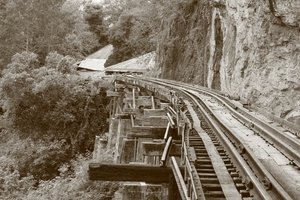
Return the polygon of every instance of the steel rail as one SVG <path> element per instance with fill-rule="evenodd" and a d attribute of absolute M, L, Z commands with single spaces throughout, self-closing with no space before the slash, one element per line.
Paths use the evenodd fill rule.
<path fill-rule="evenodd" d="M 222 140 L 223 145 L 227 144 L 226 150 L 231 153 L 235 161 L 235 165 L 239 166 L 240 170 L 251 186 L 253 183 L 253 187 L 252 191 L 262 199 L 273 199 L 267 191 L 265 190 L 263 185 L 259 182 L 254 174 L 245 161 L 240 155 L 233 145 L 230 142 L 227 137 L 226 138 L 218 126 L 219 124 L 226 133 L 230 134 L 230 130 L 222 123 L 215 117 L 211 117 L 212 111 L 203 101 L 202 103 L 206 108 L 204 109 L 193 97 L 198 107 L 202 112 L 207 121 L 218 136 L 220 140 Z M 282 199 L 292 199 L 278 183 L 270 174 L 266 169 L 260 167 L 264 167 L 259 161 L 259 160 L 252 156 L 251 151 L 247 146 L 244 146 L 245 152 L 251 160 L 251 166 L 255 165 L 255 172 L 259 174 L 260 177 L 263 176 L 267 177 L 272 183 L 273 188 L 277 196 Z M 256 129 L 259 133 L 271 131 L 266 128 L 260 127 L 263 126 L 269 127 L 273 131 L 280 132 L 275 129 L 267 124 L 266 124 L 255 117 L 250 115 L 251 114 L 246 113 L 250 118 L 253 117 L 258 121 L 253 122 L 248 119 L 243 115 L 235 110 L 237 107 L 223 97 L 223 100 L 215 95 L 208 92 L 209 91 L 199 90 L 217 99 L 218 101 L 223 103 L 237 118 L 241 118 L 248 123 L 253 123 L 252 127 Z M 182 85 L 178 86 L 172 86 L 168 83 L 165 87 L 175 87 L 179 90 L 183 90 Z M 162 84 L 161 81 L 154 80 L 156 81 L 150 80 L 158 84 Z M 190 92 L 187 88 L 184 93 Z M 274 135 L 269 137 L 274 138 Z M 204 110 L 208 110 L 208 113 Z M 148 79 L 144 81 L 149 81 Z M 213 121 L 216 120 L 217 122 Z M 237 140 L 237 138 L 234 139 Z M 242 142 L 239 143 L 242 144 Z"/>
<path fill-rule="evenodd" d="M 250 160 L 252 165 L 255 169 L 255 173 L 258 173 L 261 181 L 265 179 L 265 176 L 272 184 L 272 191 L 274 194 L 282 199 L 292 200 L 292 199 L 281 186 L 268 171 L 260 161 L 254 156 L 252 151 L 249 147 L 245 146 L 244 145 L 245 152 L 244 152 Z M 201 106 L 198 102 L 194 97 L 191 97 L 201 111 L 204 115 L 206 119 L 206 121 L 210 123 L 212 128 L 215 129 L 215 130 L 219 137 L 223 136 L 222 131 L 218 131 L 217 125 L 221 126 L 224 132 L 232 138 L 233 140 L 238 141 L 239 144 L 243 144 L 242 143 L 239 138 L 238 138 L 229 130 L 228 126 L 221 122 L 217 117 L 213 116 L 213 112 L 203 101 L 198 95 L 197 97 L 200 101 L 201 99 Z M 182 91 L 184 90 L 186 95 L 191 96 L 188 93 L 195 95 L 193 91 L 186 89 L 184 89 L 181 85 L 178 89 Z M 239 113 L 238 112 L 237 118 L 247 120 L 247 118 Z M 256 179 L 252 179 L 251 177 L 255 177 L 250 175 L 246 176 L 251 178 L 250 179 L 252 183 L 258 183 L 257 181 L 253 182 Z M 264 187 L 265 186 L 261 185 L 257 188 L 259 189 L 264 188 Z M 232 112 L 236 111 L 231 107 L 229 107 Z M 236 151 L 238 153 L 233 155 L 238 155 L 240 158 L 240 153 Z M 226 138 L 223 139 L 223 144 L 225 144 L 225 142 Z M 262 197 L 260 198 L 269 199 L 264 196 L 261 196 Z M 218 125 L 214 123 L 213 120 L 215 120 L 218 124 Z M 246 164 L 246 163 L 242 165 L 239 166 L 241 167 Z M 256 194 L 264 194 L 260 192 Z M 229 149 L 232 150 L 233 146 Z M 270 199 L 272 199 L 271 195 L 270 197 L 269 195 Z"/>
<path fill-rule="evenodd" d="M 245 153 L 250 160 L 251 158 L 251 168 L 255 171 L 255 175 L 259 177 L 261 181 L 265 179 L 265 177 L 271 182 L 272 186 L 272 191 L 275 195 L 276 196 L 281 198 L 279 199 L 293 200 L 289 195 L 275 179 L 264 166 L 255 156 L 252 151 L 248 146 L 244 146 L 244 155 Z M 207 115 L 207 118 L 213 118 L 211 119 L 217 122 L 217 126 L 220 126 L 221 128 L 230 138 L 239 142 L 239 144 L 242 144 L 242 141 L 231 132 L 229 126 L 228 126 L 222 122 L 216 117 L 212 115 Z M 213 113 L 213 111 L 203 102 L 201 98 L 197 97 L 201 100 L 201 106 L 199 103 L 198 107 L 201 109 L 202 113 L 204 110 L 208 110 L 208 113 Z M 202 110 L 202 108 L 204 107 L 206 108 Z M 218 135 L 222 135 L 220 132 Z M 216 127 L 216 125 L 213 126 Z"/>
<path fill-rule="evenodd" d="M 273 188 L 273 192 L 277 193 L 275 195 L 280 197 L 281 198 L 288 199 L 292 200 L 292 199 L 279 184 L 268 171 L 258 159 L 256 159 L 251 150 L 246 145 L 245 148 L 245 153 L 251 160 L 252 166 L 255 165 L 256 173 L 260 173 L 259 174 L 261 178 L 259 179 L 262 180 L 266 177 L 272 184 Z M 194 99 L 195 102 L 204 115 L 206 119 L 211 125 L 214 129 L 218 125 L 214 124 L 212 120 L 216 120 L 219 126 L 221 126 L 225 132 L 231 136 L 231 138 L 233 138 L 240 143 L 243 143 L 233 134 L 232 134 L 228 127 L 217 118 L 212 115 L 208 114 L 209 113 L 213 113 L 211 109 L 198 97 L 201 101 L 201 106 L 196 99 Z M 259 192 L 254 192 L 257 194 L 262 195 L 261 198 L 265 199 L 272 198 L 268 193 L 269 192 L 265 192 L 265 189 L 261 190 L 264 186 L 260 184 L 261 185 L 257 188 Z M 247 177 L 252 181 L 247 184 L 255 183 L 254 184 L 260 183 L 260 182 L 253 178 L 252 180 L 252 178 L 254 174 L 250 175 L 248 173 Z M 219 137 L 221 137 L 222 133 L 216 129 L 214 130 L 217 132 Z M 193 93 L 189 90 L 186 90 L 181 87 L 182 88 L 176 88 L 178 89 L 185 90 L 186 92 Z M 245 119 L 243 120 L 248 120 L 242 115 L 236 117 L 240 118 L 238 117 Z M 231 107 L 229 107 L 232 112 L 236 111 Z M 236 156 L 240 157 L 240 156 L 239 152 L 237 152 Z M 223 145 L 225 142 L 225 137 L 223 140 Z M 242 165 L 245 166 L 246 162 Z M 205 112 L 205 110 L 208 110 L 208 112 Z M 202 107 L 203 106 L 205 106 L 205 109 Z M 233 147 L 229 149 L 232 150 Z M 190 96 L 190 95 L 186 93 L 186 94 Z M 264 195 L 268 195 L 268 197 L 266 196 Z"/>
<path fill-rule="evenodd" d="M 218 100 L 219 102 L 223 103 L 226 108 L 229 109 L 232 114 L 233 115 L 240 120 L 241 120 L 245 123 L 247 123 L 257 132 L 263 136 L 268 139 L 269 142 L 274 144 L 275 146 L 276 147 L 288 157 L 292 158 L 290 160 L 300 167 L 300 153 L 299 155 L 300 143 L 297 141 L 292 139 L 273 127 L 254 116 L 249 113 L 242 110 L 238 108 L 233 109 L 234 104 L 228 100 L 223 97 L 218 96 L 207 91 L 206 90 L 206 94 L 207 94 Z"/>
<path fill-rule="evenodd" d="M 296 165 L 300 168 L 300 156 L 299 152 L 300 146 L 300 141 L 294 139 L 288 136 L 281 131 L 277 130 L 272 126 L 261 120 L 255 116 L 241 109 L 223 96 L 209 89 L 203 88 L 199 88 L 192 87 L 187 84 L 179 84 L 173 81 L 168 80 L 168 81 L 163 80 L 165 82 L 171 83 L 180 87 L 187 87 L 195 91 L 199 91 L 216 99 L 228 109 L 234 117 L 246 124 L 250 125 L 249 126 L 263 137 L 268 140 L 268 142 L 275 146 L 277 148 L 285 155 L 289 158 L 291 163 Z M 162 80 L 155 79 L 155 81 L 160 81 Z M 152 81 L 153 79 L 149 79 Z"/>
<path fill-rule="evenodd" d="M 202 113 L 205 119 L 210 125 L 211 127 L 218 136 L 218 137 L 222 142 L 223 145 L 230 154 L 231 159 L 235 160 L 234 164 L 235 164 L 242 173 L 243 177 L 248 177 L 246 178 L 250 179 L 254 186 L 253 192 L 257 195 L 258 195 L 259 199 L 271 200 L 272 198 L 264 188 L 264 186 L 256 179 L 255 175 L 245 161 L 240 155 L 239 153 L 224 134 L 215 121 L 211 116 L 203 107 L 203 106 L 199 104 L 197 99 L 195 97 L 191 96 L 186 92 L 183 93 L 185 93 L 194 101 Z"/>

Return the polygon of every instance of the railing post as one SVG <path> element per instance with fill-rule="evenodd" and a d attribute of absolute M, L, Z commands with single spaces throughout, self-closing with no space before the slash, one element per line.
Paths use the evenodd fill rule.
<path fill-rule="evenodd" d="M 191 195 L 191 179 L 189 176 L 187 179 L 187 196 L 190 197 Z"/>
<path fill-rule="evenodd" d="M 135 90 L 134 87 L 132 91 L 133 99 L 133 109 L 137 108 L 136 107 L 136 103 L 135 99 L 136 101 L 135 96 Z"/>

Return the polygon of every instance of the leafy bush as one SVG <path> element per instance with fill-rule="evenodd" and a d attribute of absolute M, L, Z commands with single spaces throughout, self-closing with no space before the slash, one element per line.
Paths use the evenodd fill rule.
<path fill-rule="evenodd" d="M 88 164 L 91 158 L 90 154 L 85 156 L 79 155 L 78 157 L 70 162 L 70 164 L 64 165 L 60 168 L 61 175 L 52 180 L 46 181 L 41 181 L 39 185 L 35 190 L 31 190 L 28 195 L 25 199 L 31 200 L 38 199 L 36 200 L 43 199 L 87 199 L 85 200 L 93 199 L 108 200 L 112 198 L 115 192 L 119 187 L 119 183 L 116 182 L 90 181 L 87 176 Z M 74 173 L 69 174 L 69 168 L 73 168 Z"/>
<path fill-rule="evenodd" d="M 79 153 L 83 153 L 93 150 L 95 136 L 107 132 L 108 126 L 106 122 L 107 114 L 106 107 L 107 101 L 105 97 L 105 89 L 101 89 L 100 82 L 96 81 L 86 80 L 78 76 L 74 66 L 75 60 L 69 56 L 63 56 L 56 53 L 50 54 L 47 58 L 45 67 L 38 68 L 34 63 L 38 62 L 36 54 L 24 52 L 15 56 L 12 62 L 4 72 L 6 72 L 1 79 L 2 97 L 2 101 L 4 112 L 5 128 L 12 133 L 16 133 L 19 139 L 11 140 L 14 147 L 7 155 L 16 159 L 18 172 L 21 178 L 29 174 L 33 175 L 36 180 L 48 180 L 58 175 L 58 169 L 62 164 L 67 162 Z"/>

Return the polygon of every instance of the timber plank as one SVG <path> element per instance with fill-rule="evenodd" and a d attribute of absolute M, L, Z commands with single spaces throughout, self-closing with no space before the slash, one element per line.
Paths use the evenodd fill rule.
<path fill-rule="evenodd" d="M 165 183 L 169 182 L 169 175 L 173 173 L 171 167 L 162 167 L 150 165 L 132 164 L 113 164 L 93 163 L 89 163 L 89 180 L 116 181 L 133 181 L 153 183 Z"/>

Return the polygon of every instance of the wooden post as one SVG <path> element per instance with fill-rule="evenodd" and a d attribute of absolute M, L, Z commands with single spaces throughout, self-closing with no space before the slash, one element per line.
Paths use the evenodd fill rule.
<path fill-rule="evenodd" d="M 155 103 L 154 98 L 155 97 L 151 96 L 152 108 L 153 109 L 155 109 Z"/>
<path fill-rule="evenodd" d="M 173 174 L 171 174 L 169 175 L 169 179 L 168 194 L 168 200 L 175 200 L 175 194 L 174 196 L 175 191 L 176 187 L 175 189 L 176 182 Z"/>
<path fill-rule="evenodd" d="M 115 114 L 116 109 L 116 97 L 113 97 L 113 117 L 116 113 Z"/>
<path fill-rule="evenodd" d="M 135 109 L 136 108 L 136 104 L 135 93 L 135 89 L 132 90 L 133 98 L 133 106 L 131 106 Z"/>
<path fill-rule="evenodd" d="M 137 146 L 137 138 L 134 138 L 134 163 L 136 160 Z"/>

